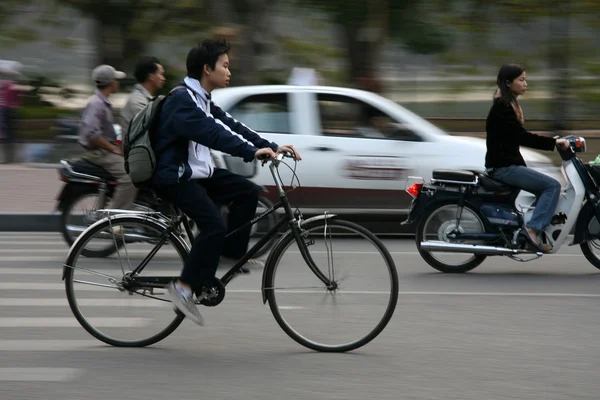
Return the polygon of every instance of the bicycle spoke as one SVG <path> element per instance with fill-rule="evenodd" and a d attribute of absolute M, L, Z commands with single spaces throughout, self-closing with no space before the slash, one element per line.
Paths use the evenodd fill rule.
<path fill-rule="evenodd" d="M 178 276 L 187 257 L 187 246 L 170 231 L 166 232 L 162 243 L 158 243 L 156 247 L 145 242 L 131 243 L 127 240 L 113 237 L 111 241 L 125 247 L 113 257 L 101 259 L 82 257 L 81 250 L 90 243 L 106 240 L 102 234 L 116 226 L 122 229 L 124 239 L 129 231 L 144 232 L 153 237 L 159 237 L 164 231 L 163 225 L 148 219 L 124 215 L 118 215 L 83 233 L 77 245 L 70 253 L 66 263 L 65 284 L 70 307 L 82 327 L 99 340 L 115 346 L 146 346 L 162 340 L 177 328 L 184 318 L 182 314 L 174 312 L 169 300 L 165 295 L 164 284 L 157 288 L 150 282 L 135 282 L 145 278 L 168 281 L 171 277 Z M 143 273 L 133 275 L 133 271 L 127 271 L 128 266 L 138 265 L 144 259 Z M 111 318 L 115 323 L 111 325 L 98 325 L 95 321 Z M 118 279 L 109 275 L 114 271 L 125 271 Z M 140 321 L 137 325 L 127 321 Z M 159 248 L 162 256 L 156 256 Z"/>
<path fill-rule="evenodd" d="M 302 228 L 304 240 L 298 243 L 291 235 L 281 242 L 269 259 L 270 263 L 265 271 L 266 287 L 266 297 L 277 321 L 284 331 L 297 342 L 311 349 L 322 351 L 349 351 L 360 347 L 372 340 L 383 330 L 393 314 L 398 296 L 398 279 L 393 260 L 379 239 L 367 230 L 353 223 L 332 218 L 314 222 Z M 326 270 L 331 279 L 331 286 L 320 285 L 318 272 Z M 305 242 L 310 244 L 308 258 L 304 252 L 303 247 Z M 350 255 L 347 251 L 333 252 L 337 250 L 353 249 Z"/>
<path fill-rule="evenodd" d="M 110 285 L 97 283 L 93 282 L 79 280 L 75 280 L 74 278 L 73 282 L 75 283 L 79 283 L 94 286 L 102 287 L 111 288 L 119 290 L 119 287 Z"/>

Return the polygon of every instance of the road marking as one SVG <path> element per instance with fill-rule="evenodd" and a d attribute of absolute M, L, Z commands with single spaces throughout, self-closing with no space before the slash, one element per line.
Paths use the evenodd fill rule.
<path fill-rule="evenodd" d="M 66 260 L 66 252 L 62 258 L 55 255 L 40 256 L 32 255 L 25 256 L 21 255 L 2 255 L 4 252 L 0 249 L 0 262 L 35 262 L 56 263 L 62 265 Z M 177 252 L 168 253 L 164 251 L 160 251 L 153 259 L 154 262 L 168 262 L 172 259 L 178 258 Z M 363 255 L 378 255 L 381 253 L 374 252 L 340 251 L 335 249 L 334 254 Z M 539 259 L 547 260 L 547 257 L 554 258 L 583 258 L 582 254 L 553 254 Z M 136 260 L 144 257 L 150 252 L 129 251 L 130 260 Z M 393 256 L 416 256 L 420 259 L 419 252 L 391 252 L 389 253 Z M 111 258 L 97 259 L 90 262 L 100 260 L 106 260 L 115 263 L 119 262 L 115 254 L 109 257 Z M 311 251 L 311 254 L 326 254 L 326 251 Z M 15 254 L 31 252 L 25 249 L 18 251 L 14 251 Z M 289 254 L 299 255 L 299 252 L 285 252 Z M 126 260 L 125 256 L 122 254 L 121 259 Z M 90 260 L 84 257 L 81 259 Z"/>
<path fill-rule="evenodd" d="M 29 250 L 32 246 L 55 246 L 53 247 L 60 246 L 64 251 L 64 249 L 68 250 L 69 247 L 66 242 L 62 241 L 62 242 L 54 240 L 48 241 L 50 240 L 29 240 L 29 239 L 5 241 L 0 239 L 0 245 L 4 247 L 9 246 L 23 246 Z"/>
<path fill-rule="evenodd" d="M 0 262 L 33 262 L 56 263 L 61 266 L 65 263 L 67 255 L 66 253 L 61 257 L 56 255 L 36 256 L 30 256 L 16 255 L 12 256 L 6 255 L 0 250 Z M 116 264 L 120 263 L 119 260 L 116 256 L 112 256 L 109 258 L 101 258 L 91 259 L 84 257 L 79 258 L 86 261 L 83 264 L 88 266 L 94 263 L 98 264 L 103 262 L 105 264 L 109 262 Z M 161 252 L 151 260 L 154 262 L 169 262 L 171 263 L 179 257 L 175 253 L 171 254 L 166 254 L 165 252 Z M 129 259 L 133 261 L 141 261 L 150 252 L 136 252 L 136 253 L 129 251 Z M 127 259 L 123 253 L 122 254 L 121 258 L 125 263 Z M 28 250 L 22 250 L 21 253 L 28 253 Z"/>
<path fill-rule="evenodd" d="M 5 328 L 10 328 L 33 327 L 38 328 L 45 327 L 79 327 L 80 325 L 78 321 L 73 317 L 65 318 L 50 318 L 29 317 L 25 318 L 0 318 L 0 327 Z M 147 326 L 150 319 L 148 318 L 88 318 L 89 323 L 95 327 L 119 327 L 142 327 Z"/>
<path fill-rule="evenodd" d="M 399 291 L 399 295 L 420 295 L 443 296 L 503 296 L 526 297 L 571 297 L 594 298 L 600 297 L 600 294 L 582 293 L 562 293 L 542 292 L 538 293 L 534 292 L 529 293 L 521 292 L 449 292 L 445 291 L 441 292 L 431 291 Z M 41 283 L 19 282 L 0 282 L 0 290 L 65 290 L 65 286 L 60 283 Z M 338 294 L 369 295 L 389 295 L 390 291 L 371 291 L 349 290 L 340 290 Z M 295 290 L 279 290 L 275 289 L 275 293 L 314 294 L 321 294 L 326 293 L 325 287 L 323 290 L 307 290 L 303 289 Z M 109 288 L 80 284 L 75 289 L 75 291 L 105 291 L 109 294 L 111 290 L 117 291 L 118 290 Z M 255 294 L 259 294 L 263 292 L 259 289 L 230 289 L 226 293 Z M 86 301 L 91 301 L 94 299 L 86 299 Z"/>
<path fill-rule="evenodd" d="M 0 290 L 59 290 L 63 291 L 66 290 L 64 284 L 60 283 L 43 283 L 21 282 L 0 282 Z M 75 290 L 82 291 L 99 291 L 103 290 L 108 292 L 112 290 L 117 291 L 116 287 L 114 289 L 96 286 L 89 285 L 85 285 L 81 284 L 76 286 Z M 106 284 L 108 284 L 108 280 L 106 280 Z"/>
<path fill-rule="evenodd" d="M 576 293 L 542 293 L 504 292 L 439 292 L 417 291 L 410 292 L 409 290 L 405 292 L 399 292 L 400 295 L 421 295 L 444 296 L 494 296 L 517 297 L 559 297 L 592 298 L 596 298 L 600 297 L 600 294 Z"/>
<path fill-rule="evenodd" d="M 62 265 L 58 267 L 42 268 L 25 268 L 27 267 L 19 268 L 0 268 L 0 276 L 5 275 L 46 275 L 55 276 L 57 275 L 62 276 Z M 175 268 L 172 270 L 156 270 L 149 266 L 146 271 L 153 276 L 176 276 L 180 274 L 181 270 L 180 268 Z M 102 268 L 93 270 L 95 271 L 118 277 L 122 276 L 123 274 L 122 270 L 117 266 L 112 270 L 108 271 Z M 82 270 L 78 270 L 79 274 L 91 275 L 92 274 Z M 125 267 L 126 272 L 130 270 Z"/>
<path fill-rule="evenodd" d="M 34 352 L 45 351 L 57 351 L 80 350 L 101 350 L 107 348 L 107 345 L 97 340 L 0 340 L 0 351 L 30 351 Z"/>
<path fill-rule="evenodd" d="M 0 368 L 0 381 L 23 382 L 59 382 L 72 381 L 80 378 L 83 374 L 83 370 L 76 368 L 43 368 L 37 367 L 35 368 Z"/>
<path fill-rule="evenodd" d="M 84 307 L 123 307 L 162 308 L 171 308 L 170 302 L 165 301 L 160 301 L 153 299 L 135 297 L 131 299 L 77 299 L 77 305 Z M 0 306 L 7 307 L 68 307 L 68 302 L 66 298 L 0 298 Z"/>

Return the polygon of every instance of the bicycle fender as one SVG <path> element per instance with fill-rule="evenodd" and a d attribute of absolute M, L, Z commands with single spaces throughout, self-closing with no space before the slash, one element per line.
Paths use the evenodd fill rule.
<path fill-rule="evenodd" d="M 292 234 L 291 229 L 288 229 L 279 239 L 273 246 L 265 263 L 265 267 L 263 271 L 261 289 L 263 304 L 266 304 L 267 299 L 266 296 L 266 292 L 267 274 L 269 270 L 268 266 L 269 266 L 272 261 L 273 254 L 275 254 L 275 251 L 280 245 L 288 236 Z M 325 214 L 319 215 L 300 222 L 301 227 L 302 226 L 308 223 L 320 220 L 329 219 L 334 217 L 338 214 L 331 214 L 327 213 Z"/>
<path fill-rule="evenodd" d="M 97 221 L 93 224 L 88 227 L 85 231 L 80 234 L 71 247 L 67 255 L 65 263 L 63 265 L 63 269 L 62 280 L 64 281 L 66 274 L 67 269 L 71 267 L 74 259 L 76 255 L 73 250 L 77 248 L 77 246 L 84 236 L 84 233 L 100 224 L 104 223 L 108 219 L 114 220 L 120 217 L 125 217 L 133 219 L 145 220 L 152 219 L 163 229 L 167 230 L 167 225 L 164 223 L 156 219 L 144 214 L 138 215 L 134 215 L 125 213 L 123 214 L 114 214 L 103 218 Z M 183 247 L 189 252 L 190 249 L 186 242 L 179 240 Z M 118 220 L 114 222 L 118 222 Z"/>

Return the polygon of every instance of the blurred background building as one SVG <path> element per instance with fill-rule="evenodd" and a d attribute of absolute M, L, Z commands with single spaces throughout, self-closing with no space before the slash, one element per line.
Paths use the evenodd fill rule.
<path fill-rule="evenodd" d="M 150 0 L 4 0 L 0 5 L 0 59 L 21 62 L 19 81 L 26 94 L 18 113 L 20 139 L 43 140 L 57 134 L 50 127 L 56 119 L 66 115 L 76 115 L 93 89 L 90 80 L 91 70 L 100 63 L 107 63 L 127 72 L 131 78 L 113 100 L 117 109 L 123 104 L 131 84 L 133 64 L 143 55 L 157 56 L 166 68 L 169 88 L 185 75 L 185 57 L 189 48 L 204 37 L 227 37 L 232 43 L 232 85 L 286 84 L 294 68 L 313 68 L 321 85 L 351 86 L 378 92 L 452 132 L 481 134 L 495 84 L 495 76 L 501 64 L 507 62 L 521 63 L 527 68 L 530 90 L 523 103 L 530 129 L 595 129 L 600 127 L 596 111 L 600 97 L 598 53 L 600 46 L 598 26 L 600 3 L 594 1 L 486 0 L 249 0 L 162 1 Z"/>

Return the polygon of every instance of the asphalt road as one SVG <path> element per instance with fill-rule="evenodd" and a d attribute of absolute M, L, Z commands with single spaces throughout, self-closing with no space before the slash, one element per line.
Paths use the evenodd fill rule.
<path fill-rule="evenodd" d="M 316 353 L 295 343 L 276 324 L 268 306 L 261 303 L 259 271 L 235 279 L 224 302 L 213 309 L 202 308 L 207 326 L 199 327 L 186 320 L 167 340 L 143 349 L 123 349 L 104 345 L 81 328 L 67 305 L 60 272 L 67 250 L 58 234 L 26 233 L 0 233 L 0 400 L 30 399 L 221 399 L 452 399 L 469 400 L 598 399 L 600 395 L 600 318 L 598 313 L 600 272 L 586 261 L 577 247 L 564 249 L 558 254 L 523 264 L 504 258 L 491 258 L 467 275 L 444 275 L 432 269 L 419 257 L 411 240 L 386 238 L 385 242 L 394 257 L 400 278 L 400 296 L 394 317 L 380 336 L 361 349 L 345 354 Z M 353 246 L 349 263 L 361 261 L 362 246 Z"/>

